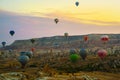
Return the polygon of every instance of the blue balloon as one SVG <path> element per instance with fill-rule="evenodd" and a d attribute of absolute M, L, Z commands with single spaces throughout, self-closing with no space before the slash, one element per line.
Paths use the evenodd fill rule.
<path fill-rule="evenodd" d="M 87 52 L 86 49 L 82 48 L 79 53 L 83 60 L 85 60 L 87 56 Z"/>
<path fill-rule="evenodd" d="M 71 49 L 70 51 L 70 55 L 75 54 L 76 54 L 76 53 L 75 49 Z"/>
<path fill-rule="evenodd" d="M 55 43 L 54 46 L 55 47 L 59 47 L 59 44 Z"/>
<path fill-rule="evenodd" d="M 11 53 L 13 50 L 11 49 L 7 50 Z"/>
<path fill-rule="evenodd" d="M 7 42 L 2 42 L 3 47 L 5 47 L 6 43 Z"/>
<path fill-rule="evenodd" d="M 75 2 L 75 5 L 78 6 L 79 4 L 79 2 Z"/>
<path fill-rule="evenodd" d="M 16 32 L 12 30 L 9 32 L 12 37 L 15 33 Z"/>
<path fill-rule="evenodd" d="M 26 52 L 20 52 L 20 56 L 25 55 L 26 55 Z"/>
<path fill-rule="evenodd" d="M 33 54 L 33 52 L 31 51 L 27 52 L 26 51 L 26 55 L 30 58 L 32 58 Z"/>
<path fill-rule="evenodd" d="M 29 57 L 26 55 L 23 55 L 18 57 L 18 61 L 21 63 L 22 67 L 23 69 L 28 62 L 29 60 Z"/>

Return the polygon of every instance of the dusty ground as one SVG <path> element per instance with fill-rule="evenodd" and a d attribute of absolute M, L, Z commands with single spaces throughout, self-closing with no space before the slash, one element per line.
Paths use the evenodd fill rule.
<path fill-rule="evenodd" d="M 120 80 L 120 66 L 119 62 L 120 56 L 109 56 L 103 60 L 100 60 L 98 56 L 89 55 L 85 61 L 84 61 L 80 59 L 77 64 L 72 64 L 69 59 L 68 55 L 51 55 L 45 54 L 47 55 L 41 55 L 37 57 L 33 57 L 26 66 L 25 69 L 21 69 L 21 65 L 18 61 L 17 58 L 12 58 L 0 59 L 0 80 L 85 80 L 84 77 L 87 80 Z M 101 67 L 104 69 L 100 70 L 99 71 L 99 67 L 95 72 L 95 70 L 91 71 L 83 70 L 86 68 L 83 68 L 87 65 L 92 63 L 94 65 L 96 63 L 102 63 L 103 65 L 109 62 L 113 61 L 113 60 L 117 61 L 117 67 L 115 68 L 113 67 L 112 69 L 110 66 L 106 65 Z M 13 72 L 21 72 L 19 73 L 25 76 L 25 79 L 20 78 L 18 79 L 11 79 L 9 78 L 15 76 L 9 76 L 11 75 L 6 73 L 10 73 Z M 74 75 L 72 75 L 72 73 L 67 72 L 67 68 L 70 72 L 70 70 L 74 69 L 78 70 L 77 69 L 80 71 L 74 72 Z M 71 68 L 67 65 L 71 65 L 75 68 Z M 1 79 L 1 75 L 4 76 L 4 79 Z M 7 76 L 9 79 L 5 79 Z M 84 69 L 79 69 L 77 68 L 82 68 Z M 114 62 L 111 63 L 115 64 Z M 89 79 L 86 78 L 87 76 Z M 95 68 L 97 67 L 96 65 Z M 61 68 L 62 66 L 62 70 Z M 105 70 L 107 71 L 104 71 Z"/>
<path fill-rule="evenodd" d="M 81 71 L 76 73 L 75 72 L 73 77 L 72 73 L 57 72 L 57 71 L 53 69 L 48 67 L 44 67 L 42 70 L 38 67 L 33 68 L 31 67 L 26 67 L 25 69 L 21 69 L 20 66 L 20 64 L 18 62 L 14 61 L 9 61 L 9 63 L 6 59 L 6 61 L 2 62 L 4 61 L 0 61 L 1 62 L 0 66 L 1 64 L 0 69 L 0 73 L 3 74 L 13 72 L 22 72 L 22 74 L 26 76 L 26 79 L 24 80 L 84 80 L 84 77 L 88 76 L 90 78 L 85 80 L 91 80 L 89 79 L 96 80 L 120 80 L 120 74 L 118 71 L 118 73 L 102 72 L 98 71 L 90 72 Z M 13 63 L 17 65 L 19 67 L 16 67 L 10 66 L 10 63 Z M 8 80 L 6 79 L 0 79 L 1 80 Z M 73 78 L 76 77 L 75 79 Z M 51 72 L 51 76 L 50 74 Z M 10 80 L 12 80 L 11 78 Z"/>

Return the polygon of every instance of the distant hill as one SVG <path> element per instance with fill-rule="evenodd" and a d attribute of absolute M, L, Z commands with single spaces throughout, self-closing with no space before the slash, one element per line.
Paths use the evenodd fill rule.
<path fill-rule="evenodd" d="M 78 47 L 82 47 L 84 45 L 83 38 L 84 35 L 78 35 L 74 36 L 69 36 L 67 40 L 64 36 L 59 36 L 47 37 L 39 38 L 35 38 L 35 42 L 33 45 L 30 40 L 31 39 L 27 40 L 16 40 L 14 43 L 7 47 L 8 48 L 14 48 L 12 49 L 21 48 L 34 47 L 39 48 L 54 47 L 56 44 L 60 46 L 58 47 L 69 47 L 71 46 L 76 48 Z M 100 41 L 100 37 L 103 35 L 108 35 L 110 39 L 107 45 L 111 46 L 114 45 L 120 45 L 120 34 L 88 34 L 89 39 L 87 43 L 87 47 L 91 47 L 100 46 L 104 45 L 102 43 L 102 41 Z"/>

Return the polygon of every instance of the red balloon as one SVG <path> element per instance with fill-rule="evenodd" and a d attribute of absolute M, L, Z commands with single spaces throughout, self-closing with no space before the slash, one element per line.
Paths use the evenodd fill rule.
<path fill-rule="evenodd" d="M 97 55 L 98 53 L 98 56 L 102 59 L 107 55 L 107 51 L 103 49 L 102 50 L 98 50 Z"/>
<path fill-rule="evenodd" d="M 84 36 L 84 41 L 87 41 L 88 40 L 88 36 Z"/>
<path fill-rule="evenodd" d="M 109 39 L 110 38 L 106 35 L 103 35 L 101 38 L 101 39 L 103 42 L 107 42 Z"/>
<path fill-rule="evenodd" d="M 31 48 L 31 51 L 34 52 L 35 50 L 35 48 Z"/>

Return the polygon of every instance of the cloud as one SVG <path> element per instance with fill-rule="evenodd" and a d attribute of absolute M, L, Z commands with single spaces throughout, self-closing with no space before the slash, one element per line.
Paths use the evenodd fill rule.
<path fill-rule="evenodd" d="M 62 16 L 66 17 L 64 16 L 68 17 L 67 16 L 77 15 L 75 16 L 84 15 L 93 15 L 97 13 L 93 12 L 89 12 L 83 13 L 77 12 L 79 13 L 73 12 L 66 12 L 55 10 L 51 11 L 49 13 L 39 12 L 32 12 L 29 14 L 40 16 L 41 15 L 42 16 L 51 17 L 60 16 L 58 17 Z"/>
<path fill-rule="evenodd" d="M 120 23 L 120 22 L 115 21 L 117 22 L 113 21 L 115 22 L 110 21 L 112 22 L 108 21 L 93 20 L 85 19 L 77 18 L 78 23 L 80 21 L 82 23 L 90 24 L 94 24 L 95 26 L 95 24 L 99 26 L 100 25 L 109 26 L 114 25 L 118 25 L 119 27 Z"/>
<path fill-rule="evenodd" d="M 83 17 L 78 17 L 81 16 L 86 16 L 90 17 L 88 16 L 99 14 L 96 12 L 88 12 L 84 13 L 76 12 L 67 12 L 57 11 L 58 10 L 48 13 L 36 12 L 32 12 L 33 15 L 41 16 L 51 18 L 56 18 L 57 17 L 61 19 L 75 22 L 89 24 L 100 25 L 104 25 L 108 26 L 113 25 L 120 25 L 120 22 L 118 21 L 108 21 L 100 20 L 90 19 L 86 19 Z"/>

